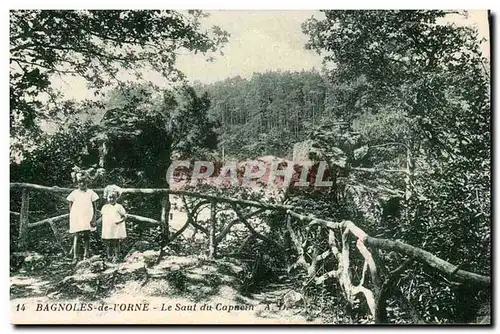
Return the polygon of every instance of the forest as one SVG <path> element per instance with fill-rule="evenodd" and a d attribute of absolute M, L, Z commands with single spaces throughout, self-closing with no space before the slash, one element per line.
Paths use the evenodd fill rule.
<path fill-rule="evenodd" d="M 66 279 L 74 270 L 59 254 L 71 245 L 67 219 L 54 224 L 40 224 L 24 232 L 22 223 L 28 216 L 20 183 L 75 189 L 71 174 L 78 169 L 89 170 L 92 190 L 115 184 L 125 189 L 121 202 L 138 219 L 127 224 L 128 236 L 123 245 L 124 255 L 152 252 L 157 266 L 163 259 L 206 253 L 219 261 L 234 261 L 243 268 L 234 288 L 244 296 L 261 293 L 280 283 L 295 292 L 299 301 L 292 305 L 306 320 L 334 324 L 363 324 L 376 322 L 414 324 L 489 323 L 491 284 L 481 284 L 473 277 L 491 278 L 491 123 L 490 62 L 481 52 L 477 29 L 443 22 L 447 16 L 465 14 L 438 10 L 398 11 L 347 11 L 325 10 L 323 19 L 312 18 L 302 23 L 307 48 L 320 54 L 326 67 L 298 72 L 278 70 L 254 74 L 249 78 L 237 76 L 210 84 L 188 81 L 175 64 L 178 50 L 203 53 L 221 50 L 231 37 L 221 26 L 205 31 L 199 25 L 205 14 L 200 11 L 32 11 L 10 12 L 10 213 L 11 275 L 47 275 L 53 269 L 61 276 L 55 284 L 61 298 L 72 299 L 79 290 Z M 168 166 L 175 160 L 242 161 L 267 157 L 296 163 L 294 146 L 306 142 L 308 159 L 314 163 L 326 161 L 333 185 L 327 189 L 290 187 L 270 197 L 266 189 L 224 188 L 208 185 L 188 186 L 177 193 L 134 193 L 132 189 L 169 189 L 165 175 Z M 57 188 L 54 193 L 30 192 L 28 217 L 32 222 L 67 213 L 67 204 Z M 59 75 L 82 76 L 98 98 L 80 101 L 66 100 L 50 83 Z M 185 296 L 190 273 L 180 271 L 148 280 L 167 281 L 176 288 L 163 296 Z M 329 222 L 342 229 L 361 229 L 365 237 L 351 240 L 333 236 Z M 163 88 L 141 79 L 146 68 L 156 70 L 170 83 Z M 191 228 L 173 230 L 178 212 L 184 212 Z M 11 299 L 29 295 L 22 287 L 11 283 Z M 363 282 L 373 287 L 377 312 L 372 309 Z M 352 251 L 350 261 L 334 255 L 336 247 Z M 134 74 L 138 80 L 120 80 L 117 75 L 124 70 Z M 343 272 L 354 281 L 360 281 L 358 293 L 346 281 Z M 98 293 L 108 296 L 117 291 L 111 286 Z M 220 270 L 231 262 L 209 262 Z M 231 227 L 243 223 L 251 233 Z M 102 250 L 98 240 L 91 240 L 92 248 Z M 236 198 L 218 203 L 218 213 L 213 199 Z M 195 236 L 199 231 L 211 232 L 199 239 Z M 190 197 L 189 193 L 203 193 L 202 197 Z M 209 282 L 220 282 L 216 274 Z M 455 269 L 442 271 L 449 264 Z M 356 247 L 363 256 L 354 255 Z"/>

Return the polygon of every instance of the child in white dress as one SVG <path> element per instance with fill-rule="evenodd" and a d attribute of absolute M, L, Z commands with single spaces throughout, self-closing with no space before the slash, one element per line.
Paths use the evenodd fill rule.
<path fill-rule="evenodd" d="M 117 201 L 121 194 L 121 190 L 118 186 L 113 185 L 105 187 L 104 191 L 104 195 L 108 203 L 104 205 L 101 210 L 102 218 L 102 238 L 106 245 L 108 259 L 111 259 L 112 249 L 114 254 L 112 259 L 115 264 L 118 260 L 120 255 L 120 244 L 121 240 L 125 239 L 127 235 L 125 221 L 127 217 L 126 211 L 122 205 L 117 203 Z"/>
<path fill-rule="evenodd" d="M 73 260 L 75 263 L 78 259 L 79 240 L 84 240 L 84 258 L 88 258 L 89 256 L 90 230 L 97 225 L 95 221 L 96 203 L 99 197 L 95 192 L 87 187 L 88 179 L 85 173 L 77 173 L 76 178 L 78 185 L 78 189 L 73 190 L 66 199 L 69 201 L 70 221 L 70 225 L 69 232 L 74 235 L 73 252 Z"/>

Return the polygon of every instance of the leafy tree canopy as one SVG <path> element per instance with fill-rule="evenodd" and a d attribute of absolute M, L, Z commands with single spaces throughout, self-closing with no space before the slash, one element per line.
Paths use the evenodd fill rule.
<path fill-rule="evenodd" d="M 100 122 L 102 130 L 98 136 L 106 142 L 108 146 L 106 168 L 133 168 L 145 171 L 148 177 L 160 185 L 164 182 L 166 169 L 173 154 L 177 154 L 181 157 L 192 157 L 215 148 L 217 144 L 217 136 L 214 130 L 214 124 L 208 117 L 208 110 L 210 106 L 210 101 L 207 94 L 198 96 L 191 86 L 181 86 L 175 89 L 156 91 L 150 86 L 138 84 L 131 84 L 111 92 L 108 104 L 108 109 Z"/>
<path fill-rule="evenodd" d="M 455 160 L 457 155 L 471 154 L 471 150 L 480 149 L 485 156 L 490 154 L 484 143 L 489 141 L 489 78 L 478 42 L 477 31 L 472 28 L 444 23 L 443 18 L 459 13 L 431 10 L 413 11 L 325 11 L 325 20 L 310 19 L 302 26 L 309 39 L 308 47 L 324 55 L 324 62 L 336 64 L 336 68 L 330 72 L 333 83 L 339 86 L 336 101 L 339 106 L 338 113 L 348 120 L 367 112 L 376 113 L 385 108 L 404 110 L 411 119 L 411 126 L 421 129 L 420 135 L 426 138 L 428 148 L 432 148 L 435 153 Z"/>
<path fill-rule="evenodd" d="M 487 273 L 490 267 L 491 241 L 490 237 L 491 139 L 490 102 L 488 61 L 482 55 L 476 29 L 455 25 L 446 20 L 448 15 L 461 15 L 454 12 L 430 10 L 406 11 L 332 11 L 324 11 L 325 19 L 311 19 L 304 23 L 303 30 L 309 37 L 308 47 L 323 55 L 325 63 L 334 65 L 329 74 L 332 85 L 332 111 L 359 132 L 368 149 L 367 157 L 374 168 L 353 168 L 351 172 L 358 184 L 372 186 L 367 181 L 374 180 L 379 186 L 385 183 L 404 192 L 405 196 L 392 203 L 398 210 L 372 219 L 371 228 L 392 238 L 401 239 L 423 247 L 437 255 L 472 271 Z M 452 313 L 451 309 L 465 310 L 477 297 L 451 299 L 450 292 L 436 293 L 424 293 L 424 277 L 418 272 L 416 282 L 424 314 L 429 318 L 438 313 L 430 306 L 434 304 Z M 330 145 L 333 149 L 323 146 L 325 153 L 332 153 L 336 145 Z M 387 169 L 397 169 L 405 172 L 388 173 Z M 462 322 L 471 321 L 461 317 Z"/>
<path fill-rule="evenodd" d="M 48 115 L 50 109 L 54 113 L 63 111 L 58 102 L 59 96 L 50 84 L 54 75 L 71 75 L 83 77 L 91 88 L 100 89 L 115 84 L 117 75 L 122 69 L 140 78 L 144 70 L 155 70 L 170 80 L 175 81 L 183 78 L 182 73 L 174 66 L 179 49 L 204 53 L 217 50 L 228 39 L 228 34 L 217 27 L 213 27 L 211 31 L 205 31 L 201 28 L 200 19 L 205 15 L 200 11 L 189 11 L 184 14 L 176 11 L 164 10 L 92 10 L 19 10 L 10 12 L 10 119 L 12 136 L 26 135 L 38 129 L 37 120 Z"/>

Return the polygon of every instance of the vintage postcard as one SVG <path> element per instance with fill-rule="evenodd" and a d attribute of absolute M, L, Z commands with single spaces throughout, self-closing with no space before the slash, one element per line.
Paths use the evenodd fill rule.
<path fill-rule="evenodd" d="M 332 325 L 397 324 L 491 324 L 491 165 L 490 18 L 488 10 L 272 10 L 10 10 L 10 303 L 12 324 L 328 324 Z"/>

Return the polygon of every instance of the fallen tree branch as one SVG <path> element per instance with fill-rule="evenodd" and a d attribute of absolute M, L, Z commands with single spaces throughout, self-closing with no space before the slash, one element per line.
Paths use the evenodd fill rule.
<path fill-rule="evenodd" d="M 218 243 L 223 240 L 225 236 L 229 233 L 232 227 L 233 226 L 239 223 L 240 223 L 241 219 L 237 218 L 227 224 L 223 229 L 216 237 L 216 242 L 218 242 Z M 249 213 L 243 216 L 242 218 L 246 220 L 252 217 L 265 211 L 267 210 L 265 209 L 259 209 L 257 210 Z"/>
<path fill-rule="evenodd" d="M 367 245 L 386 250 L 392 250 L 397 251 L 415 259 L 451 276 L 455 279 L 461 282 L 471 282 L 488 288 L 491 284 L 491 278 L 489 277 L 473 273 L 459 269 L 454 265 L 444 260 L 443 260 L 429 252 L 419 248 L 403 243 L 403 242 L 377 238 L 367 236 L 363 242 Z"/>
<path fill-rule="evenodd" d="M 490 277 L 477 274 L 459 269 L 458 267 L 438 257 L 427 251 L 407 244 L 400 241 L 394 241 L 386 239 L 371 237 L 353 223 L 351 221 L 335 222 L 327 221 L 320 219 L 312 219 L 310 226 L 317 224 L 321 224 L 332 230 L 343 227 L 362 241 L 364 245 L 390 251 L 396 251 L 406 255 L 426 264 L 438 270 L 451 276 L 461 282 L 470 282 L 478 284 L 485 287 L 489 287 L 491 284 L 491 279 Z"/>

